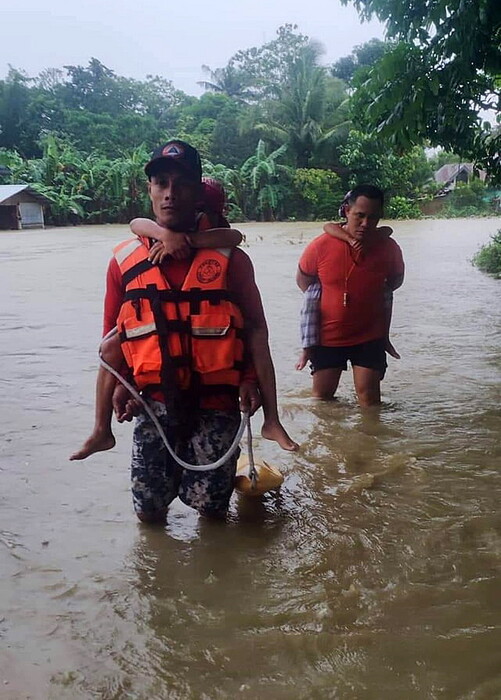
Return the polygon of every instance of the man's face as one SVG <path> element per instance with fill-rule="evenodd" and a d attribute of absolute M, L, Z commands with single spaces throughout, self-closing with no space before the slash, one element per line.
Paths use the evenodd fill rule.
<path fill-rule="evenodd" d="M 359 196 L 352 205 L 346 207 L 346 215 L 347 221 L 346 228 L 349 234 L 355 239 L 360 241 L 368 239 L 375 231 L 382 214 L 382 207 L 380 201 L 376 199 L 370 199 L 364 196 Z"/>
<path fill-rule="evenodd" d="M 171 164 L 150 177 L 152 178 L 148 184 L 148 190 L 154 214 L 158 224 L 164 227 L 179 231 L 186 231 L 194 225 L 196 210 L 196 204 L 200 195 L 200 184 L 195 180 L 181 167 Z"/>

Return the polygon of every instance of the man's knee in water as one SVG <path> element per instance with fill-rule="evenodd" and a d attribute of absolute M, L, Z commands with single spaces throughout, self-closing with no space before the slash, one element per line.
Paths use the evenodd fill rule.
<path fill-rule="evenodd" d="M 160 510 L 147 513 L 140 511 L 136 511 L 136 515 L 139 520 L 143 523 L 148 524 L 165 524 L 167 514 L 167 510 Z"/>

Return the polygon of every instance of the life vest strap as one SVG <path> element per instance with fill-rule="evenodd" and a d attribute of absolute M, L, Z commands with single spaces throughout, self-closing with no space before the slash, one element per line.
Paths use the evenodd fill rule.
<path fill-rule="evenodd" d="M 150 270 L 155 267 L 149 260 L 148 258 L 137 263 L 132 267 L 128 270 L 122 273 L 122 281 L 124 286 L 125 286 L 138 276 L 143 273 Z"/>
<path fill-rule="evenodd" d="M 134 289 L 125 291 L 124 301 L 140 299 L 157 299 L 163 302 L 171 302 L 176 303 L 196 301 L 197 302 L 206 301 L 211 304 L 216 305 L 223 301 L 230 301 L 234 302 L 234 295 L 226 289 L 220 289 L 204 290 L 197 288 L 190 290 L 162 289 L 155 288 L 155 285 L 149 285 L 144 289 Z M 139 266 L 134 266 L 133 270 Z"/>

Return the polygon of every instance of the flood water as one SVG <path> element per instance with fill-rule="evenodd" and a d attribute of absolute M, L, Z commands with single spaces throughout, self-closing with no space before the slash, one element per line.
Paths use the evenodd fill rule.
<path fill-rule="evenodd" d="M 233 500 L 228 524 L 206 523 L 179 502 L 173 503 L 165 528 L 149 528 L 136 522 L 130 499 L 128 478 L 131 426 L 117 426 L 117 448 L 77 463 L 67 458 L 90 431 L 105 268 L 113 245 L 128 236 L 126 226 L 105 226 L 0 234 L 1 443 L 0 448 L 0 695 L 1 699 L 210 700 L 311 700 L 492 699 L 501 697 L 501 518 L 498 507 L 501 484 L 501 283 L 480 273 L 469 263 L 473 254 L 501 225 L 499 219 L 395 222 L 395 234 L 407 262 L 407 281 L 395 295 L 392 338 L 403 359 L 390 361 L 380 410 L 360 411 L 356 406 L 349 372 L 343 376 L 337 403 L 317 403 L 309 399 L 309 373 L 293 370 L 299 348 L 297 318 L 301 297 L 293 278 L 303 245 L 321 230 L 318 224 L 242 224 L 265 302 L 279 386 L 281 417 L 302 450 L 294 456 L 259 438 L 260 414 L 254 418 L 255 454 L 278 465 L 287 474 L 281 492 L 258 503 Z"/>

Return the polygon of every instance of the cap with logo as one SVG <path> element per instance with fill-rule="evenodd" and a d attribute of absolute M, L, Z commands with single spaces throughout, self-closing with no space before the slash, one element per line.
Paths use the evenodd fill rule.
<path fill-rule="evenodd" d="M 202 169 L 200 155 L 196 149 L 187 143 L 178 139 L 174 139 L 158 147 L 153 151 L 150 161 L 146 164 L 144 169 L 147 176 L 150 177 L 161 169 L 161 165 L 166 165 L 172 163 L 178 164 L 193 176 L 197 181 L 201 181 Z"/>

